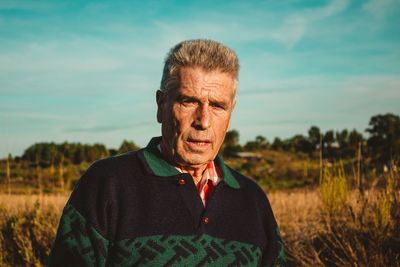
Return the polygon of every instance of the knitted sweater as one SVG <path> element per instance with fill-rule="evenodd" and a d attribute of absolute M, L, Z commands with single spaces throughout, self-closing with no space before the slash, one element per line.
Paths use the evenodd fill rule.
<path fill-rule="evenodd" d="M 261 266 L 280 266 L 285 265 L 284 251 L 276 222 L 266 195 L 253 181 L 226 166 L 219 156 L 214 162 L 222 169 L 222 181 L 216 186 L 205 208 L 190 174 L 180 173 L 171 165 L 165 161 L 157 148 L 160 138 L 153 138 L 146 148 L 95 162 L 79 180 L 63 212 L 54 244 L 48 260 L 48 266 Z"/>

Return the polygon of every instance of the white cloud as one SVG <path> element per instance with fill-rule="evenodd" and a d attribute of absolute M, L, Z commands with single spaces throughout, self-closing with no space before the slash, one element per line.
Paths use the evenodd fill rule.
<path fill-rule="evenodd" d="M 371 14 L 376 18 L 379 19 L 383 19 L 388 13 L 394 11 L 392 10 L 400 8 L 400 1 L 398 0 L 370 0 L 363 5 L 363 10 Z"/>
<path fill-rule="evenodd" d="M 35 120 L 41 120 L 45 121 L 49 120 L 60 121 L 72 121 L 74 120 L 70 116 L 64 115 L 51 114 L 43 112 L 25 112 L 14 111 L 3 114 L 0 113 L 0 118 L 11 119 L 16 119 Z"/>
<path fill-rule="evenodd" d="M 271 33 L 272 38 L 279 42 L 283 43 L 286 47 L 291 48 L 295 46 L 303 37 L 306 34 L 307 30 L 311 23 L 315 23 L 322 20 L 326 19 L 339 13 L 346 9 L 349 3 L 349 0 L 334 0 L 330 2 L 330 3 L 323 7 L 306 9 L 287 16 L 284 20 L 282 26 L 275 31 Z"/>
<path fill-rule="evenodd" d="M 82 45 L 78 45 L 73 43 L 66 43 L 62 41 L 45 41 L 43 42 L 33 42 L 22 45 L 11 52 L 8 51 L 0 53 L 0 70 L 4 72 L 16 71 L 20 72 L 29 71 L 33 72 L 52 71 L 72 71 L 76 72 L 83 71 L 99 71 L 117 69 L 121 65 L 116 59 L 106 55 L 100 55 L 95 52 L 92 44 L 88 43 Z"/>
<path fill-rule="evenodd" d="M 399 91 L 400 85 L 400 78 L 395 75 L 370 75 L 366 76 L 352 77 L 345 79 L 342 83 L 342 88 L 345 88 L 352 100 L 357 101 L 364 99 L 368 99 L 383 106 L 385 102 L 390 101 L 398 101 L 400 104 L 400 95 Z M 400 106 L 398 107 L 399 111 L 400 111 Z"/>

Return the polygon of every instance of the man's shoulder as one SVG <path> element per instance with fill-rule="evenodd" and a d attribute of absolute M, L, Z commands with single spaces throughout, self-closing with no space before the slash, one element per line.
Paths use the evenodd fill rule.
<path fill-rule="evenodd" d="M 260 194 L 265 197 L 265 193 L 263 189 L 258 185 L 254 179 L 244 175 L 238 171 L 228 166 L 227 166 L 229 170 L 238 182 L 240 186 L 240 188 L 251 193 Z"/>
<path fill-rule="evenodd" d="M 268 211 L 271 210 L 267 194 L 255 180 L 231 168 L 231 167 L 227 166 L 229 170 L 236 180 L 240 186 L 240 187 L 236 189 L 238 194 L 234 195 L 244 201 L 245 205 L 256 207 L 259 213 L 268 216 Z"/>
<path fill-rule="evenodd" d="M 94 186 L 100 186 L 103 184 L 113 183 L 117 182 L 119 177 L 127 177 L 133 174 L 142 172 L 141 160 L 139 158 L 140 151 L 131 151 L 125 153 L 112 156 L 101 159 L 96 161 L 92 163 L 89 167 L 83 174 L 79 180 L 78 183 L 86 182 L 91 184 Z"/>
<path fill-rule="evenodd" d="M 136 151 L 131 151 L 124 153 L 111 156 L 94 161 L 88 169 L 89 170 L 93 170 L 105 172 L 112 172 L 122 168 L 122 169 L 140 164 L 139 156 L 140 152 L 139 153 L 140 150 Z"/>
<path fill-rule="evenodd" d="M 80 198 L 84 195 L 90 196 L 94 196 L 98 194 L 103 195 L 115 195 L 121 188 L 125 188 L 128 181 L 132 181 L 143 173 L 143 168 L 139 158 L 139 151 L 132 151 L 129 152 L 109 157 L 98 160 L 92 163 L 89 168 L 85 171 L 75 184 L 72 198 Z"/>

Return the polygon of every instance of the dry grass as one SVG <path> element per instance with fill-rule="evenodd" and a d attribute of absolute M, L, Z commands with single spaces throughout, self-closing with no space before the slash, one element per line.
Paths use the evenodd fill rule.
<path fill-rule="evenodd" d="M 0 266 L 42 266 L 50 250 L 56 231 L 56 229 L 62 209 L 66 202 L 68 195 L 0 195 L 0 196 Z"/>
<path fill-rule="evenodd" d="M 268 194 L 272 206 L 281 229 L 282 237 L 285 243 L 286 251 L 290 266 L 400 266 L 400 208 L 399 204 L 400 194 L 393 188 L 389 190 L 385 189 L 366 191 L 362 197 L 357 191 L 348 191 L 345 203 L 332 214 L 327 212 L 326 203 L 322 201 L 320 188 L 272 192 Z M 61 211 L 69 195 L 0 195 L 0 266 L 42 266 L 49 252 Z"/>
<path fill-rule="evenodd" d="M 374 190 L 366 191 L 362 197 L 357 191 L 350 191 L 346 197 L 347 201 L 335 210 L 333 214 L 329 212 L 321 199 L 321 190 L 300 190 L 285 192 L 273 192 L 268 195 L 276 217 L 281 229 L 282 238 L 284 239 L 287 256 L 290 266 L 400 266 L 400 223 L 399 218 L 400 206 L 398 201 L 400 196 L 399 192 L 395 192 L 390 207 L 388 207 L 386 192 L 382 190 Z M 382 205 L 386 205 L 386 209 L 382 210 Z M 387 223 L 383 228 L 382 221 Z"/>
<path fill-rule="evenodd" d="M 0 194 L 0 208 L 7 211 L 9 214 L 13 214 L 27 211 L 32 210 L 37 203 L 44 209 L 53 209 L 59 211 L 61 211 L 65 204 L 68 198 L 69 194 L 45 195 L 14 195 Z"/>
<path fill-rule="evenodd" d="M 280 227 L 282 237 L 290 236 L 294 233 L 298 233 L 296 237 L 301 238 L 301 235 L 309 236 L 321 229 L 321 223 L 319 213 L 322 203 L 319 196 L 319 192 L 317 190 L 313 190 L 301 189 L 303 190 L 283 191 L 276 191 L 267 194 L 274 211 L 274 213 Z"/>

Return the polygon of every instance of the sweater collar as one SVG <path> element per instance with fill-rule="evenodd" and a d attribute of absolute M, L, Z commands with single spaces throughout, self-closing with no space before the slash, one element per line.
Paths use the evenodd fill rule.
<path fill-rule="evenodd" d="M 172 176 L 181 174 L 177 169 L 165 160 L 157 147 L 161 140 L 161 137 L 153 137 L 147 146 L 142 150 L 143 152 L 144 159 L 150 169 L 152 173 L 158 176 Z M 236 189 L 240 188 L 240 185 L 230 170 L 218 154 L 214 161 L 215 164 L 220 167 L 222 174 L 222 180 L 229 186 Z"/>

